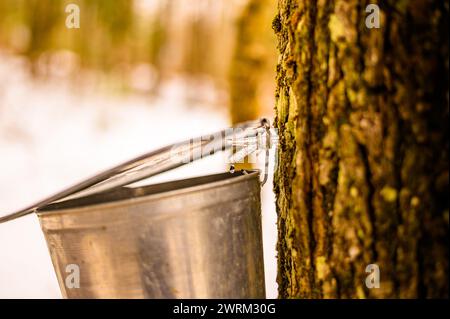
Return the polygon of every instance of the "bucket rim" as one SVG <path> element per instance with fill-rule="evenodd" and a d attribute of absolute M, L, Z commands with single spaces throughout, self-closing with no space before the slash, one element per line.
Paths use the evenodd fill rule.
<path fill-rule="evenodd" d="M 137 204 L 144 201 L 148 202 L 183 194 L 186 194 L 212 188 L 219 185 L 224 186 L 242 182 L 248 179 L 256 179 L 260 183 L 259 177 L 260 173 L 260 169 L 253 169 L 251 170 L 243 170 L 233 173 L 227 172 L 203 175 L 189 178 L 172 180 L 167 182 L 151 184 L 142 186 L 130 187 L 126 185 L 118 188 L 96 194 L 64 201 L 53 202 L 36 210 L 37 217 L 48 216 L 59 214 L 70 213 L 75 210 L 80 213 L 91 210 L 93 208 L 99 208 L 106 209 L 111 206 L 118 207 L 133 203 Z M 166 191 L 137 195 L 133 197 L 128 197 L 107 201 L 100 201 L 67 207 L 67 203 L 75 203 L 93 196 L 101 196 L 108 193 L 125 189 L 133 190 L 137 192 L 142 191 L 151 187 L 155 187 L 167 184 L 173 184 L 182 181 L 187 182 L 210 177 L 219 177 L 223 175 L 223 178 L 213 181 Z"/>

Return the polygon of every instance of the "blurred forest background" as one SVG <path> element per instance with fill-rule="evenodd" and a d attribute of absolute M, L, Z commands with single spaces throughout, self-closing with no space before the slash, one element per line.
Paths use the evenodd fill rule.
<path fill-rule="evenodd" d="M 22 0 L 0 0 L 0 168 L 0 215 L 14 211 L 107 168 L 161 146 L 217 130 L 238 122 L 265 116 L 271 118 L 273 113 L 277 53 L 275 36 L 271 24 L 276 11 L 276 1 L 263 0 Z M 36 216 L 31 215 L 0 226 L 0 297 L 7 298 L 61 297 L 44 240 Z M 263 221 L 267 297 L 276 297 L 276 216 L 270 179 L 263 191 Z M 170 179 L 206 174 L 227 169 L 225 163 L 207 159 L 187 166 L 185 171 L 173 171 Z M 80 7 L 80 29 L 66 28 L 66 6 L 72 3 Z"/>
<path fill-rule="evenodd" d="M 2 55 L 9 54 L 22 56 L 31 74 L 41 80 L 54 78 L 67 80 L 80 87 L 88 86 L 117 93 L 133 91 L 150 96 L 158 94 L 162 84 L 175 78 L 184 80 L 189 83 L 187 98 L 195 100 L 211 97 L 211 89 L 216 94 L 214 102 L 223 107 L 232 107 L 235 111 L 230 113 L 234 122 L 272 113 L 276 56 L 275 37 L 271 29 L 271 21 L 275 14 L 276 2 L 267 0 L 119 0 L 115 1 L 101 0 L 58 1 L 50 0 L 1 0 L 0 5 L 0 51 Z M 65 24 L 66 16 L 65 7 L 70 3 L 78 4 L 81 14 L 80 29 L 68 29 Z"/>

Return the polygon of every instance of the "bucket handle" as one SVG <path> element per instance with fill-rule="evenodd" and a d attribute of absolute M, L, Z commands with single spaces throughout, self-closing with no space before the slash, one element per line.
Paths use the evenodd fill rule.
<path fill-rule="evenodd" d="M 10 221 L 37 211 L 48 204 L 64 200 L 86 196 L 123 186 L 154 176 L 216 153 L 220 151 L 224 151 L 236 146 L 231 141 L 246 141 L 250 147 L 240 153 L 252 153 L 256 150 L 265 149 L 266 153 L 265 173 L 262 185 L 267 181 L 268 173 L 268 158 L 269 150 L 272 144 L 270 126 L 268 119 L 263 119 L 241 123 L 227 129 L 214 133 L 167 146 L 145 154 L 107 170 L 61 191 L 25 208 L 0 217 L 0 223 Z M 262 144 L 258 142 L 263 135 L 265 142 Z"/>

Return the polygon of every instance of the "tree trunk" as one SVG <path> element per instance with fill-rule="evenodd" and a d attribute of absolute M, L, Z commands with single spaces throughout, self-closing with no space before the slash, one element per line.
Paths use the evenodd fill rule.
<path fill-rule="evenodd" d="M 370 1 L 352 0 L 279 0 L 279 12 L 272 25 L 277 34 L 280 57 L 277 68 L 276 121 L 280 140 L 275 181 L 279 234 L 278 242 L 279 290 L 280 298 L 375 298 L 448 297 L 448 224 L 449 220 L 448 123 L 448 0 L 380 1 L 380 28 L 366 28 L 366 9 Z M 380 287 L 370 289 L 365 285 L 368 264 L 378 264 L 380 272 Z"/>

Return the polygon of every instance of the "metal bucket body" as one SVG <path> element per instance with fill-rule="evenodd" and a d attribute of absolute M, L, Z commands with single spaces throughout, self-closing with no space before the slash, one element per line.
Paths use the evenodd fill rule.
<path fill-rule="evenodd" d="M 46 239 L 63 296 L 67 298 L 265 298 L 261 220 L 259 172 L 254 171 L 247 174 L 241 172 L 220 174 L 148 186 L 133 188 L 124 187 L 108 192 L 49 205 L 37 213 Z M 79 267 L 79 289 L 67 284 L 66 280 L 71 273 L 72 265 Z"/>

